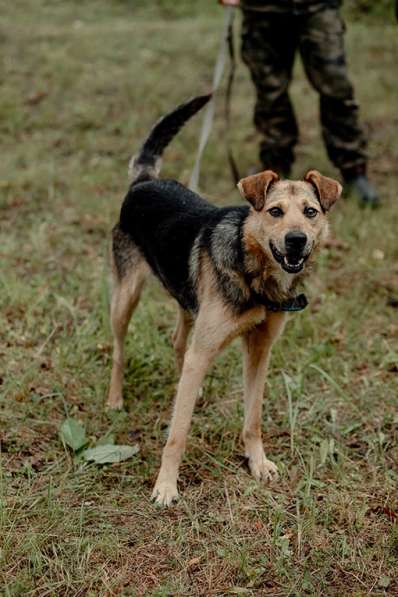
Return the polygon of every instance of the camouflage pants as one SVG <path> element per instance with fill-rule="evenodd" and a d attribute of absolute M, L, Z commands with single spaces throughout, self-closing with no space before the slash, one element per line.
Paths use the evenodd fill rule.
<path fill-rule="evenodd" d="M 320 113 L 323 136 L 330 160 L 342 171 L 362 170 L 366 164 L 366 140 L 358 122 L 358 106 L 354 98 L 353 88 L 348 78 L 344 46 L 344 24 L 338 10 L 326 8 L 312 14 L 297 16 L 284 14 L 243 11 L 242 58 L 249 68 L 257 93 L 254 120 L 257 130 L 264 135 L 260 150 L 260 158 L 264 167 L 288 173 L 294 159 L 294 147 L 298 139 L 298 128 L 288 92 L 296 50 L 300 52 L 307 77 L 320 96 Z"/>

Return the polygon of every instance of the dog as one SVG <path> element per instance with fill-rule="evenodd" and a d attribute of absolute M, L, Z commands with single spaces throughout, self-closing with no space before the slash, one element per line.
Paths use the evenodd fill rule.
<path fill-rule="evenodd" d="M 307 303 L 304 294 L 296 295 L 296 289 L 308 272 L 315 253 L 328 231 L 327 213 L 342 193 L 342 185 L 312 169 L 299 181 L 281 180 L 275 172 L 267 170 L 240 180 L 237 187 L 248 204 L 230 207 L 216 207 L 175 180 L 158 179 L 162 152 L 184 124 L 210 100 L 210 94 L 194 98 L 179 106 L 156 124 L 139 152 L 129 164 L 130 186 L 121 208 L 119 221 L 113 230 L 112 255 L 113 287 L 111 305 L 111 322 L 114 339 L 113 362 L 107 407 L 113 409 L 122 408 L 123 345 L 130 318 L 138 303 L 145 281 L 150 273 L 155 275 L 178 304 L 178 319 L 173 340 L 180 377 L 169 432 L 152 498 L 159 505 L 168 506 L 178 497 L 177 482 L 179 465 L 185 446 L 197 395 L 210 364 L 225 346 L 238 336 L 242 336 L 244 367 L 244 418 L 242 438 L 251 473 L 257 480 L 268 480 L 277 475 L 277 467 L 264 453 L 261 435 L 261 416 L 264 388 L 271 347 L 284 328 L 287 312 L 301 310 Z M 191 328 L 191 341 L 186 349 Z"/>

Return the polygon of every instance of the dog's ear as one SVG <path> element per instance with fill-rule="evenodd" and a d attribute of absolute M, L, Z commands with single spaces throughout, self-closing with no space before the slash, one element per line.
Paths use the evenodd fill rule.
<path fill-rule="evenodd" d="M 342 187 L 340 183 L 333 179 L 323 176 L 316 170 L 309 170 L 303 179 L 314 187 L 321 206 L 324 211 L 328 211 L 331 207 L 341 195 L 342 191 Z"/>
<path fill-rule="evenodd" d="M 279 180 L 279 176 L 274 172 L 270 170 L 267 170 L 260 173 L 241 179 L 237 185 L 242 197 L 249 201 L 253 206 L 256 211 L 261 211 L 264 206 L 267 192 L 271 184 Z"/>

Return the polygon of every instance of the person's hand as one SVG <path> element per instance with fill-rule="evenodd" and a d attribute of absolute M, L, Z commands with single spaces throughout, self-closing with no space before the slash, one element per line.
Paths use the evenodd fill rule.
<path fill-rule="evenodd" d="M 218 0 L 219 4 L 221 4 L 225 6 L 239 6 L 240 2 L 240 0 Z M 398 3 L 398 0 L 396 0 L 397 1 Z"/>

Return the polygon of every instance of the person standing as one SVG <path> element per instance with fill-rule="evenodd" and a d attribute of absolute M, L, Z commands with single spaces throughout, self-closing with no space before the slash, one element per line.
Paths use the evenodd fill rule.
<path fill-rule="evenodd" d="M 363 204 L 375 207 L 379 202 L 378 194 L 367 177 L 367 140 L 358 118 L 358 105 L 355 99 L 353 87 L 348 77 L 344 41 L 345 26 L 340 13 L 341 0 L 220 0 L 223 5 L 240 5 L 243 13 L 241 55 L 250 72 L 257 94 L 253 122 L 263 138 L 260 145 L 260 160 L 264 169 L 273 169 L 288 178 L 294 159 L 294 149 L 298 140 L 298 128 L 292 104 L 289 97 L 289 89 L 296 52 L 300 53 L 306 75 L 313 88 L 319 93 L 322 134 L 329 158 L 340 171 L 348 191 L 357 195 Z"/>

